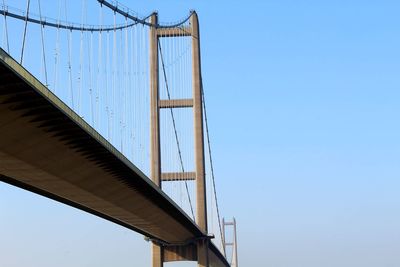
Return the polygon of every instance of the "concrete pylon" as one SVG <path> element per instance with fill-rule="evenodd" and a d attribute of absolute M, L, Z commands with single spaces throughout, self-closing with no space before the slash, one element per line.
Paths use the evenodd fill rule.
<path fill-rule="evenodd" d="M 150 139 L 151 145 L 151 178 L 156 185 L 161 186 L 163 174 L 161 168 L 160 137 L 160 127 L 159 116 L 160 110 L 159 87 L 159 47 L 158 38 L 186 36 L 190 36 L 192 40 L 192 87 L 193 95 L 190 104 L 178 105 L 185 102 L 179 99 L 162 100 L 164 105 L 168 105 L 172 108 L 177 107 L 189 107 L 193 109 L 194 126 L 194 143 L 195 167 L 194 174 L 196 182 L 196 221 L 200 229 L 208 235 L 207 218 L 206 189 L 204 148 L 203 115 L 200 46 L 200 36 L 198 16 L 196 12 L 192 12 L 190 19 L 190 27 L 189 32 L 176 29 L 169 31 L 159 27 L 157 13 L 153 13 L 150 18 L 151 27 L 150 32 L 150 101 L 151 109 L 150 113 L 151 127 Z M 153 243 L 152 248 L 152 267 L 162 267 L 165 261 L 197 260 L 199 267 L 209 267 L 209 239 L 195 241 L 195 247 L 193 244 L 186 246 L 170 246 L 166 247 Z M 184 180 L 182 173 L 176 173 L 176 175 L 181 177 L 180 180 Z"/>
<path fill-rule="evenodd" d="M 203 111 L 201 69 L 200 40 L 200 34 L 198 16 L 196 12 L 193 12 L 190 20 L 192 31 L 192 51 L 193 99 L 194 104 L 193 108 L 194 116 L 195 153 L 196 183 L 196 200 L 197 208 L 196 221 L 201 230 L 205 233 L 208 233 L 207 218 L 206 184 L 205 173 L 204 141 L 203 116 Z M 208 247 L 209 239 L 199 241 L 197 246 L 198 262 L 198 267 L 209 267 L 209 262 Z"/>
<path fill-rule="evenodd" d="M 160 133 L 159 110 L 159 79 L 158 46 L 157 28 L 151 26 L 149 40 L 150 44 L 150 117 L 150 152 L 151 156 L 150 169 L 150 175 L 153 182 L 161 188 L 161 164 L 160 141 Z M 161 245 L 153 243 L 152 246 L 152 267 L 163 267 L 163 248 Z M 150 18 L 150 22 L 153 26 L 158 24 L 158 17 L 157 13 L 153 13 Z"/>
<path fill-rule="evenodd" d="M 226 252 L 228 249 L 228 247 L 231 247 L 232 253 L 231 261 L 230 263 L 231 267 L 238 267 L 238 256 L 237 249 L 238 251 L 237 242 L 237 237 L 236 220 L 234 217 L 232 221 L 225 221 L 225 219 L 222 220 L 223 236 L 223 241 L 224 251 Z M 226 227 L 231 225 L 232 229 L 232 240 L 228 243 L 226 236 Z"/>

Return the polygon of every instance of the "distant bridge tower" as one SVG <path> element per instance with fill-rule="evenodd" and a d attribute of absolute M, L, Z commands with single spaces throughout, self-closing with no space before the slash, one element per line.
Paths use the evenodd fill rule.
<path fill-rule="evenodd" d="M 150 176 L 154 183 L 160 187 L 164 177 L 168 177 L 169 181 L 173 175 L 173 180 L 183 180 L 196 179 L 196 222 L 200 229 L 208 235 L 207 218 L 205 167 L 203 121 L 203 110 L 201 78 L 200 41 L 198 17 L 196 13 L 192 12 L 190 19 L 190 28 L 185 30 L 178 28 L 169 29 L 168 31 L 158 26 L 158 14 L 154 12 L 150 18 L 151 27 L 150 32 L 150 107 L 151 105 L 150 115 L 151 119 L 150 140 L 151 161 L 150 166 Z M 194 121 L 194 150 L 195 169 L 193 173 L 162 173 L 161 167 L 160 134 L 160 108 L 192 108 Z M 193 91 L 191 99 L 169 99 L 160 101 L 159 92 L 159 38 L 179 37 L 182 36 L 191 37 L 192 41 L 192 89 Z M 199 267 L 208 267 L 209 263 L 208 246 L 209 242 L 208 238 L 201 240 L 194 240 L 188 244 L 167 246 L 162 244 L 153 243 L 152 250 L 152 267 L 162 267 L 164 262 L 175 261 L 197 261 Z"/>
<path fill-rule="evenodd" d="M 238 267 L 238 263 L 237 242 L 236 221 L 234 217 L 232 221 L 225 221 L 225 219 L 222 220 L 223 234 L 223 243 L 225 254 L 228 250 L 228 246 L 229 247 L 231 248 L 232 256 L 230 264 L 231 264 L 231 267 Z M 226 227 L 232 227 L 231 241 L 227 241 L 226 234 Z"/>

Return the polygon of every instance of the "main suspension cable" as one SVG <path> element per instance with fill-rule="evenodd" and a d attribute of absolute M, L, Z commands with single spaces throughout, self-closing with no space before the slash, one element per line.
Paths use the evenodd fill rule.
<path fill-rule="evenodd" d="M 109 8 L 115 12 L 118 13 L 123 16 L 132 20 L 137 23 L 139 23 L 146 26 L 158 28 L 173 28 L 181 26 L 183 24 L 189 20 L 193 12 L 193 11 L 190 12 L 188 16 L 176 24 L 168 25 L 153 24 L 149 22 L 147 22 L 147 20 L 152 14 L 144 18 L 139 18 L 136 16 L 134 16 L 125 11 L 120 8 L 119 9 L 120 4 L 114 5 L 111 3 L 107 1 L 103 0 L 97 0 L 99 3 Z"/>
<path fill-rule="evenodd" d="M 50 27 L 68 30 L 76 31 L 97 32 L 102 31 L 106 32 L 128 28 L 134 26 L 138 24 L 138 22 L 134 22 L 127 25 L 123 24 L 124 25 L 117 25 L 116 27 L 107 25 L 108 26 L 102 25 L 87 25 L 77 24 L 70 22 L 66 21 L 62 22 L 58 20 L 52 20 L 54 19 L 44 17 L 40 18 L 33 18 L 31 13 L 31 16 L 25 15 L 20 15 L 14 12 L 10 12 L 10 7 L 6 7 L 3 3 L 4 10 L 0 10 L 0 15 L 2 15 L 10 17 L 28 22 Z M 15 8 L 11 8 L 17 12 L 25 13 L 24 12 Z"/>
<path fill-rule="evenodd" d="M 217 215 L 219 228 L 221 236 L 222 237 L 223 237 L 222 232 L 222 228 L 220 216 L 218 200 L 217 195 L 214 171 L 213 164 L 211 146 L 209 131 L 207 114 L 206 107 L 206 103 L 203 88 L 202 78 L 200 73 L 200 83 L 201 91 L 204 113 L 204 117 L 206 129 L 207 142 L 210 165 L 211 170 L 211 174 L 213 186 L 213 191 L 215 199 Z M 225 249 L 223 245 L 224 254 L 225 253 Z"/>

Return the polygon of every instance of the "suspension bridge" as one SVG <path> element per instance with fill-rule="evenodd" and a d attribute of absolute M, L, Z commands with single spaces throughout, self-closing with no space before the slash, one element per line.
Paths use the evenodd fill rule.
<path fill-rule="evenodd" d="M 238 266 L 237 256 L 236 221 L 229 222 L 220 218 L 201 69 L 199 20 L 196 12 L 192 11 L 186 18 L 174 23 L 160 23 L 157 12 L 144 17 L 119 3 L 99 0 L 65 1 L 9 1 L 1 0 L 0 92 L 0 181 L 19 187 L 88 212 L 144 235 L 152 244 L 152 267 L 163 266 L 164 262 L 185 261 L 196 261 L 199 266 Z M 232 226 L 231 235 L 224 232 Z"/>

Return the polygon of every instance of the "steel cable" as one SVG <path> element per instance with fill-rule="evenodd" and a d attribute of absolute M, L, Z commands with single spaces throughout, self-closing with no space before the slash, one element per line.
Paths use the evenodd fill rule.
<path fill-rule="evenodd" d="M 176 141 L 178 150 L 179 159 L 181 164 L 182 172 L 185 172 L 183 162 L 178 135 L 176 128 L 176 124 L 172 108 L 170 108 L 170 112 Z M 168 84 L 167 77 L 165 69 L 164 61 L 162 51 L 161 44 L 159 40 L 158 40 L 160 55 L 161 62 L 162 64 L 163 74 L 165 82 L 167 92 L 167 96 L 170 101 L 171 99 Z M 192 202 L 190 197 L 189 190 L 187 183 L 187 181 L 185 181 L 185 186 L 187 193 L 190 206 L 192 215 L 195 222 L 195 217 Z"/>

